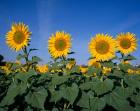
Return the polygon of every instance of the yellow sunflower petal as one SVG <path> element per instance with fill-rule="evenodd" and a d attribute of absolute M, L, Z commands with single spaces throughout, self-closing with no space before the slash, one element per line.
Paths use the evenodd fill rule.
<path fill-rule="evenodd" d="M 23 48 L 28 45 L 28 43 L 30 39 L 31 31 L 30 33 L 27 25 L 26 27 L 26 25 L 22 23 L 17 23 L 19 24 L 14 23 L 11 27 L 11 29 L 6 35 L 6 42 L 9 47 L 14 50 L 17 51 L 21 50 Z"/>
<path fill-rule="evenodd" d="M 97 68 L 100 68 L 101 66 L 101 64 L 95 59 L 90 59 L 88 62 L 88 66 L 93 66 Z"/>
<path fill-rule="evenodd" d="M 39 73 L 45 73 L 49 71 L 49 69 L 48 65 L 38 65 L 37 64 L 36 69 Z"/>
<path fill-rule="evenodd" d="M 129 54 L 133 52 L 137 49 L 137 39 L 135 38 L 135 34 L 128 32 L 126 33 L 121 33 L 118 35 L 116 41 L 117 39 L 117 47 L 120 52 L 121 50 L 121 54 L 122 53 L 125 55 Z"/>
<path fill-rule="evenodd" d="M 112 38 L 113 37 L 106 34 L 97 34 L 96 36 L 92 38 L 89 44 L 89 52 L 90 52 L 92 56 L 96 58 L 96 60 L 101 61 L 107 61 L 113 58 L 114 56 L 115 58 L 116 45 L 116 41 Z"/>
<path fill-rule="evenodd" d="M 48 41 L 48 49 L 52 57 L 54 58 L 63 57 L 61 56 L 66 57 L 70 51 L 71 45 L 71 38 L 70 34 L 63 32 L 56 32 L 56 34 L 52 34 L 52 35 Z"/>

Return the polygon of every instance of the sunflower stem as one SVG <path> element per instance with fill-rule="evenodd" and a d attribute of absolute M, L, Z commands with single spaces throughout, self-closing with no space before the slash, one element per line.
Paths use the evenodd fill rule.
<path fill-rule="evenodd" d="M 27 51 L 27 47 L 25 47 L 24 46 L 23 51 L 25 55 L 25 59 L 27 67 L 26 71 L 28 71 L 30 67 L 29 62 L 29 55 Z"/>
<path fill-rule="evenodd" d="M 23 51 L 25 55 L 25 60 L 27 64 L 28 61 L 28 57 L 27 48 L 25 47 L 24 46 Z"/>
<path fill-rule="evenodd" d="M 121 81 L 121 85 L 124 89 L 124 82 L 122 78 Z"/>

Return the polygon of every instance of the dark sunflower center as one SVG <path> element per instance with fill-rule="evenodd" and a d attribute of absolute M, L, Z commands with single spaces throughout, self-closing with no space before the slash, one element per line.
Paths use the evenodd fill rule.
<path fill-rule="evenodd" d="M 14 33 L 14 40 L 17 44 L 21 44 L 25 39 L 25 37 L 23 33 L 19 31 L 18 31 Z"/>
<path fill-rule="evenodd" d="M 128 39 L 124 39 L 120 41 L 120 46 L 125 49 L 127 49 L 131 47 L 131 41 Z"/>
<path fill-rule="evenodd" d="M 103 40 L 98 42 L 97 41 L 95 48 L 97 52 L 101 54 L 105 54 L 108 53 L 109 49 L 109 43 Z"/>
<path fill-rule="evenodd" d="M 65 40 L 61 39 L 57 40 L 55 42 L 55 47 L 58 51 L 62 51 L 65 50 L 66 46 L 67 45 Z"/>

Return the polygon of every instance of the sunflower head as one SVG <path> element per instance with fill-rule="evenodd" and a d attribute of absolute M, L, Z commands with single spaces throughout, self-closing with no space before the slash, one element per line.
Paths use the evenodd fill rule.
<path fill-rule="evenodd" d="M 81 64 L 80 69 L 81 73 L 86 74 L 88 70 L 87 66 L 82 66 Z"/>
<path fill-rule="evenodd" d="M 116 41 L 112 38 L 113 37 L 106 34 L 97 34 L 96 36 L 92 38 L 89 44 L 89 52 L 90 52 L 92 56 L 96 58 L 96 60 L 101 61 L 107 61 L 113 58 L 114 56 L 115 58 L 116 45 Z"/>
<path fill-rule="evenodd" d="M 104 74 L 102 75 L 107 75 L 111 72 L 111 68 L 107 67 L 103 67 L 102 73 Z"/>
<path fill-rule="evenodd" d="M 48 43 L 48 49 L 52 57 L 55 58 L 62 57 L 66 57 L 70 51 L 71 45 L 71 38 L 70 34 L 63 32 L 56 32 L 55 34 L 51 34 L 53 35 L 49 38 Z"/>
<path fill-rule="evenodd" d="M 128 69 L 127 71 L 129 75 L 136 73 L 134 72 L 136 71 L 132 69 Z"/>
<path fill-rule="evenodd" d="M 135 51 L 137 47 L 137 39 L 135 38 L 135 34 L 128 32 L 126 33 L 121 33 L 117 36 L 116 41 L 117 39 L 117 47 L 119 51 L 125 55 L 129 54 Z"/>
<path fill-rule="evenodd" d="M 45 73 L 49 71 L 49 68 L 47 64 L 43 65 L 38 65 L 36 66 L 36 70 L 40 73 Z"/>
<path fill-rule="evenodd" d="M 95 59 L 90 59 L 88 62 L 88 66 L 93 66 L 97 68 L 100 68 L 101 66 L 101 64 Z"/>
<path fill-rule="evenodd" d="M 137 69 L 136 72 L 136 74 L 140 74 L 140 69 Z"/>
<path fill-rule="evenodd" d="M 76 61 L 74 60 L 70 60 L 66 65 L 67 70 L 68 69 L 71 69 L 76 63 Z"/>
<path fill-rule="evenodd" d="M 11 67 L 11 63 L 5 62 L 7 63 L 3 66 L 0 66 L 0 70 L 1 70 L 7 75 L 11 73 L 12 72 Z"/>
<path fill-rule="evenodd" d="M 6 42 L 10 48 L 16 50 L 14 51 L 18 51 L 27 46 L 28 46 L 28 41 L 29 43 L 31 33 L 28 28 L 28 26 L 22 23 L 14 23 L 11 28 L 11 29 L 6 35 Z"/>
<path fill-rule="evenodd" d="M 121 61 L 121 64 L 131 64 L 131 62 L 127 60 L 125 61 Z"/>
<path fill-rule="evenodd" d="M 16 60 L 15 63 L 16 64 L 21 65 L 21 61 L 20 60 Z"/>

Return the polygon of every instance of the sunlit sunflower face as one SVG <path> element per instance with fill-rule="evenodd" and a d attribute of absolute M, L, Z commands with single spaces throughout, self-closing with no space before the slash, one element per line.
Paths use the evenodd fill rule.
<path fill-rule="evenodd" d="M 26 46 L 28 46 L 28 43 L 30 39 L 31 32 L 29 32 L 28 26 L 24 25 L 26 24 L 21 23 L 15 24 L 17 23 L 13 24 L 11 30 L 7 33 L 6 38 L 6 42 L 10 48 L 14 49 L 14 50 L 18 51 L 25 47 Z"/>
<path fill-rule="evenodd" d="M 70 60 L 66 65 L 67 70 L 68 69 L 71 69 L 76 63 L 76 61 L 74 60 Z"/>
<path fill-rule="evenodd" d="M 66 57 L 70 51 L 71 45 L 71 37 L 68 33 L 62 32 L 56 32 L 55 36 L 53 33 L 52 35 L 48 41 L 48 48 L 50 53 L 53 58 L 56 58 L 61 57 L 63 57 L 61 56 Z"/>
<path fill-rule="evenodd" d="M 36 69 L 39 73 L 46 73 L 50 70 L 49 69 L 48 65 L 38 65 L 37 64 Z"/>
<path fill-rule="evenodd" d="M 112 36 L 110 36 L 106 34 L 107 35 L 102 34 L 98 34 L 93 38 L 92 38 L 89 44 L 89 51 L 93 57 L 95 57 L 97 61 L 107 61 L 111 59 L 115 56 L 116 47 L 116 43 L 114 39 L 113 40 Z"/>
<path fill-rule="evenodd" d="M 100 68 L 101 66 L 102 65 L 98 62 L 97 61 L 96 59 L 90 59 L 88 62 L 88 66 L 93 66 L 97 68 Z"/>
<path fill-rule="evenodd" d="M 119 34 L 117 37 L 117 47 L 119 51 L 122 51 L 120 52 L 126 55 L 131 53 L 135 51 L 137 47 L 137 41 L 134 34 L 127 32 L 129 33 L 124 34 L 124 33 Z"/>

